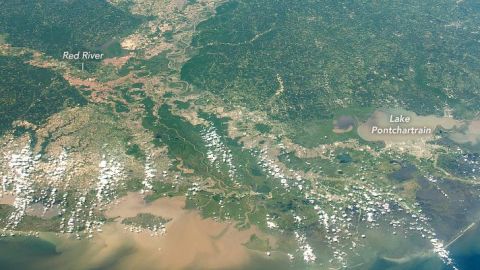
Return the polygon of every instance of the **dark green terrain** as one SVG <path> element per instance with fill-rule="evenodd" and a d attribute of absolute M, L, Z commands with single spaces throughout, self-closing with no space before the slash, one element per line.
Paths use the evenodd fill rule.
<path fill-rule="evenodd" d="M 24 120 L 36 124 L 42 124 L 46 118 L 55 113 L 68 106 L 76 106 L 86 104 L 86 99 L 60 75 L 48 69 L 35 67 L 28 64 L 24 63 L 24 59 L 17 57 L 10 57 L 0 56 L 0 94 L 0 135 L 10 128 L 13 121 L 18 120 Z"/>
<path fill-rule="evenodd" d="M 216 16 L 200 24 L 192 45 L 198 48 L 198 53 L 182 69 L 182 79 L 192 83 L 197 89 L 210 91 L 221 96 L 229 102 L 267 111 L 274 118 L 293 121 L 331 118 L 339 107 L 347 108 L 391 106 L 396 105 L 421 114 L 442 114 L 445 104 L 457 109 L 458 116 L 467 117 L 471 111 L 478 111 L 480 61 L 477 56 L 480 49 L 480 23 L 479 6 L 472 1 L 463 1 L 457 4 L 453 1 L 355 1 L 313 0 L 299 1 L 269 0 L 263 1 L 235 0 L 218 7 Z M 284 91 L 275 95 L 280 86 L 277 76 L 283 80 Z"/>
<path fill-rule="evenodd" d="M 143 19 L 132 15 L 111 5 L 107 1 L 99 0 L 70 0 L 66 1 L 54 0 L 9 0 L 0 2 L 0 34 L 7 34 L 6 41 L 14 46 L 32 48 L 46 53 L 53 56 L 60 57 L 64 51 L 94 50 L 102 49 L 110 54 L 117 45 L 115 39 L 127 34 L 137 27 Z"/>

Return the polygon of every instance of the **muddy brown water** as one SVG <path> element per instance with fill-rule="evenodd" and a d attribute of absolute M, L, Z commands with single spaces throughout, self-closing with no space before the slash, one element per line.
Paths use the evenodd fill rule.
<path fill-rule="evenodd" d="M 210 218 L 204 219 L 197 211 L 185 209 L 185 197 L 162 198 L 151 203 L 145 203 L 141 195 L 137 193 L 130 193 L 113 204 L 106 210 L 106 217 L 115 218 L 115 222 L 107 223 L 91 240 L 73 240 L 61 235 L 59 236 L 49 233 L 41 233 L 41 238 L 55 244 L 57 251 L 60 255 L 52 257 L 48 266 L 55 267 L 67 267 L 71 269 L 234 269 L 239 269 L 251 263 L 253 252 L 247 249 L 245 245 L 253 234 L 261 235 L 267 237 L 255 227 L 245 230 L 238 230 L 233 222 L 219 222 Z M 135 216 L 140 213 L 149 213 L 171 219 L 166 225 L 166 235 L 152 236 L 152 231 L 132 232 L 126 226 L 120 223 L 123 218 Z M 269 238 L 271 244 L 275 242 L 273 238 Z"/>

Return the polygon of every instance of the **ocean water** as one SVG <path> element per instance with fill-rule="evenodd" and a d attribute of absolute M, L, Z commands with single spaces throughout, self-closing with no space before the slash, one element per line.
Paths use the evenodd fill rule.
<path fill-rule="evenodd" d="M 41 270 L 45 269 L 52 270 L 64 270 L 58 262 L 64 261 L 65 257 L 70 257 L 71 253 L 68 255 L 57 252 L 54 244 L 44 240 L 32 237 L 10 237 L 0 239 L 0 270 Z M 273 269 L 277 270 L 298 269 L 289 263 L 287 259 L 271 258 L 266 258 L 263 256 L 254 255 L 250 263 L 240 268 L 233 268 L 228 270 L 264 270 Z M 118 254 L 117 259 L 113 258 L 103 265 L 90 270 L 115 270 L 121 263 L 121 258 L 126 254 Z M 77 265 L 77 269 L 82 269 L 82 261 L 72 263 Z M 156 269 L 153 265 L 151 269 Z"/>
<path fill-rule="evenodd" d="M 449 247 L 450 254 L 455 263 L 455 266 L 460 270 L 480 270 L 480 226 L 477 226 L 465 234 Z M 369 270 L 452 270 L 453 268 L 442 263 L 438 257 L 434 256 L 423 257 L 422 255 L 400 264 L 395 264 L 379 258 L 374 262 Z"/>
<path fill-rule="evenodd" d="M 453 244 L 449 249 L 452 254 L 453 258 L 457 265 L 460 270 L 480 270 L 480 226 L 476 226 Z"/>
<path fill-rule="evenodd" d="M 17 270 L 62 269 L 57 262 L 61 261 L 75 259 L 72 255 L 76 251 L 68 251 L 68 254 L 58 253 L 54 244 L 44 240 L 32 237 L 15 236 L 15 237 L 0 238 L 0 270 Z M 378 253 L 376 258 L 369 257 L 371 261 L 365 261 L 362 265 L 351 269 L 368 270 L 451 270 L 452 268 L 443 264 L 437 256 L 425 255 L 411 256 L 407 259 L 403 258 L 396 263 L 384 258 L 382 253 Z M 476 226 L 466 233 L 448 248 L 457 268 L 460 270 L 480 270 L 480 227 Z M 241 269 L 250 270 L 258 270 L 317 269 L 322 270 L 322 266 L 307 266 L 300 264 L 290 263 L 285 257 L 274 255 L 267 257 L 258 255 L 254 255 L 251 261 L 248 265 L 241 267 Z M 94 270 L 112 270 L 121 264 L 121 257 L 126 254 L 118 254 L 118 261 L 114 258 L 107 264 Z M 366 250 L 360 252 L 370 253 L 374 250 L 379 250 L 381 247 L 366 246 Z M 397 246 L 392 238 L 392 243 L 385 243 L 392 247 Z M 228 270 L 240 270 L 235 267 Z M 406 243 L 402 243 L 399 247 L 403 246 Z M 83 262 L 77 262 L 80 266 Z"/>
<path fill-rule="evenodd" d="M 17 237 L 12 237 L 0 238 L 0 269 L 5 270 L 33 270 L 46 269 L 47 266 L 50 260 L 60 255 L 60 254 L 56 252 L 56 248 L 54 244 L 37 238 L 31 237 L 15 236 Z"/>

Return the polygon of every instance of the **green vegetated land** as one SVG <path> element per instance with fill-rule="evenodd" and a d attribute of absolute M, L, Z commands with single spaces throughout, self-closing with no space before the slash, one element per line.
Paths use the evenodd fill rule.
<path fill-rule="evenodd" d="M 106 1 L 100 0 L 71 0 L 67 1 L 51 0 L 11 0 L 0 2 L 0 33 L 8 35 L 6 41 L 14 46 L 31 48 L 39 50 L 51 55 L 59 57 L 63 51 L 74 51 L 90 49 L 101 49 L 110 54 L 119 54 L 118 42 L 114 42 L 115 39 L 130 32 L 140 24 L 143 18 L 128 13 L 113 6 Z"/>
<path fill-rule="evenodd" d="M 140 213 L 133 217 L 129 217 L 122 220 L 122 223 L 126 225 L 130 225 L 137 226 L 143 228 L 152 228 L 156 226 L 159 227 L 169 221 L 169 219 L 167 219 L 147 213 Z"/>
<path fill-rule="evenodd" d="M 124 76 L 130 72 L 135 71 L 137 75 L 142 77 L 147 76 L 151 76 L 158 75 L 162 72 L 169 72 L 168 64 L 169 62 L 166 56 L 168 52 L 163 52 L 147 60 L 134 58 L 130 58 L 127 63 L 123 66 L 121 68 L 118 72 L 119 75 Z"/>
<path fill-rule="evenodd" d="M 196 195 L 187 199 L 187 207 L 199 209 L 204 217 L 211 217 L 230 218 L 239 221 L 238 226 L 246 226 L 250 223 L 266 229 L 265 217 L 268 208 L 275 212 L 275 215 L 280 217 L 281 222 L 279 226 L 291 229 L 293 225 L 289 220 L 289 211 L 298 204 L 302 204 L 300 200 L 293 202 L 295 196 L 300 196 L 298 190 L 293 190 L 285 195 L 281 188 L 279 181 L 275 181 L 267 177 L 264 171 L 258 164 L 258 158 L 248 151 L 244 150 L 239 142 L 225 137 L 227 130 L 227 124 L 226 119 L 220 119 L 207 113 L 200 113 L 199 116 L 209 122 L 219 135 L 224 146 L 228 148 L 231 154 L 231 162 L 235 167 L 234 176 L 230 177 L 228 172 L 229 168 L 226 163 L 219 160 L 218 166 L 210 162 L 207 158 L 207 146 L 201 135 L 206 130 L 200 126 L 194 126 L 172 113 L 169 105 L 162 105 L 159 109 L 157 115 L 153 110 L 152 101 L 147 98 L 143 101 L 147 109 L 147 114 L 143 121 L 143 126 L 153 131 L 155 135 L 154 143 L 160 145 L 168 145 L 169 155 L 179 163 L 180 159 L 182 167 L 192 170 L 192 174 L 207 177 L 215 181 L 216 192 L 199 191 Z M 148 197 L 147 200 L 153 200 L 164 194 L 172 194 L 171 188 L 159 182 L 154 184 L 154 194 Z M 266 205 L 265 200 L 269 193 L 273 193 L 272 205 Z M 299 210 L 306 216 L 310 216 L 310 208 L 306 207 Z M 289 201 L 285 205 L 279 201 Z M 237 186 L 235 182 L 242 184 Z"/>
<path fill-rule="evenodd" d="M 219 95 L 229 102 L 267 111 L 272 117 L 293 122 L 303 121 L 308 122 L 314 119 L 330 119 L 338 108 L 400 106 L 420 114 L 441 114 L 446 104 L 454 108 L 459 117 L 469 117 L 468 111 L 479 111 L 480 60 L 475 56 L 480 49 L 479 33 L 480 18 L 478 5 L 469 0 L 458 4 L 450 1 L 361 1 L 313 0 L 299 1 L 269 0 L 263 1 L 235 0 L 218 7 L 216 16 L 199 25 L 192 44 L 198 48 L 198 54 L 183 66 L 181 78 L 192 83 L 198 90 L 207 90 Z"/>
<path fill-rule="evenodd" d="M 12 122 L 16 120 L 25 120 L 35 124 L 41 124 L 46 118 L 67 106 L 76 106 L 86 104 L 86 99 L 60 75 L 50 70 L 42 68 L 35 67 L 25 63 L 24 60 L 18 57 L 10 57 L 0 56 L 0 94 L 0 135 L 11 127 Z"/>

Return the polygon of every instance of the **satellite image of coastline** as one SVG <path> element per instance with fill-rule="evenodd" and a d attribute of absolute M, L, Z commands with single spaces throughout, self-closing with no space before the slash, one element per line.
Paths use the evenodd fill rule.
<path fill-rule="evenodd" d="M 196 269 L 255 270 L 480 270 L 480 1 L 474 0 L 17 0 L 0 0 L 0 270 L 191 270 Z"/>

